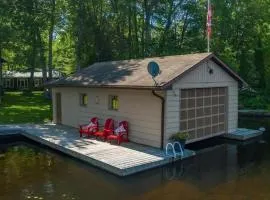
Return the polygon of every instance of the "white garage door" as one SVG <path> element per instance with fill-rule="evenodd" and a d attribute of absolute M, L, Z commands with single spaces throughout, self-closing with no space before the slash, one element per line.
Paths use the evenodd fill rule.
<path fill-rule="evenodd" d="M 189 132 L 189 141 L 195 141 L 200 139 L 209 137 L 225 133 L 226 129 L 226 120 L 227 88 L 225 87 L 217 87 L 213 88 L 205 88 L 183 89 L 181 90 L 180 107 L 180 130 Z"/>

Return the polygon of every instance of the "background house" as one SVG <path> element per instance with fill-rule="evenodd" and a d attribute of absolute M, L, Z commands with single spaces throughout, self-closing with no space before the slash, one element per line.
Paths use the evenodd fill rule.
<path fill-rule="evenodd" d="M 80 124 L 88 122 L 90 117 L 97 116 L 102 121 L 111 116 L 115 121 L 126 120 L 130 123 L 130 141 L 152 146 L 162 148 L 172 134 L 181 131 L 187 131 L 190 135 L 188 142 L 192 142 L 234 131 L 237 127 L 238 115 L 238 88 L 245 82 L 227 66 L 213 54 L 209 53 L 182 55 L 130 60 L 95 63 L 70 77 L 64 78 L 51 82 L 48 86 L 52 87 L 53 101 L 53 116 L 54 122 L 76 127 Z M 156 79 L 156 85 L 147 71 L 147 66 L 150 61 L 154 61 L 158 63 L 162 72 Z"/>
<path fill-rule="evenodd" d="M 3 87 L 4 89 L 13 90 L 20 90 L 27 89 L 29 86 L 31 73 L 29 72 L 8 71 L 6 71 L 4 72 L 3 73 Z M 42 89 L 44 84 L 42 73 L 43 72 L 34 72 L 34 88 L 37 89 Z M 52 76 L 54 80 L 58 79 L 62 76 L 60 72 L 53 69 Z M 47 76 L 48 78 L 48 74 L 47 72 Z"/>

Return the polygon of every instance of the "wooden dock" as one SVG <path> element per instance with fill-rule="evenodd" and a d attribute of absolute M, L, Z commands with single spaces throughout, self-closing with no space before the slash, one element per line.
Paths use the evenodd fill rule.
<path fill-rule="evenodd" d="M 229 139 L 233 139 L 243 141 L 254 138 L 255 137 L 257 137 L 263 134 L 263 131 L 259 130 L 248 129 L 244 128 L 239 128 L 234 131 L 235 132 L 225 134 L 222 136 Z"/>
<path fill-rule="evenodd" d="M 122 143 L 121 145 L 113 144 L 97 140 L 93 138 L 80 138 L 77 129 L 65 126 L 50 124 L 47 125 L 8 125 L 0 126 L 0 135 L 15 134 L 21 134 L 28 138 L 71 156 L 84 161 L 114 174 L 121 176 L 125 176 L 157 167 L 173 162 L 179 159 L 187 158 L 195 155 L 195 152 L 190 150 L 185 150 L 184 156 L 175 158 L 171 155 L 165 155 L 164 151 L 160 149 L 133 143 Z"/>

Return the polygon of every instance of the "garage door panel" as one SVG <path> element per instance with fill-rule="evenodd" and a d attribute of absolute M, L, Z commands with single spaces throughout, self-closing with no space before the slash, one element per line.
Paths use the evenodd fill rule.
<path fill-rule="evenodd" d="M 214 125 L 212 128 L 212 132 L 215 133 L 217 133 L 219 130 L 219 125 Z"/>
<path fill-rule="evenodd" d="M 219 103 L 219 97 L 217 96 L 212 96 L 212 105 L 211 103 L 212 106 L 220 104 Z"/>
<path fill-rule="evenodd" d="M 186 110 L 182 111 L 181 110 L 181 115 L 180 116 L 182 120 L 186 120 L 187 119 L 187 115 L 188 111 L 184 111 Z"/>
<path fill-rule="evenodd" d="M 195 119 L 193 120 L 188 120 L 188 129 L 195 129 L 196 125 L 195 127 L 196 124 Z"/>
<path fill-rule="evenodd" d="M 196 139 L 196 131 L 195 130 L 191 130 L 190 132 L 189 130 L 189 138 L 192 139 Z"/>
<path fill-rule="evenodd" d="M 212 118 L 212 124 L 218 124 L 219 122 L 219 115 L 213 115 Z"/>
<path fill-rule="evenodd" d="M 187 99 L 183 98 L 182 97 L 181 104 L 181 108 L 186 109 L 187 107 L 187 101 L 188 103 Z"/>
<path fill-rule="evenodd" d="M 180 125 L 182 128 L 180 129 L 184 130 L 187 130 L 187 121 L 182 121 L 181 120 Z"/>
<path fill-rule="evenodd" d="M 226 88 L 225 87 L 221 87 L 217 89 L 219 89 L 219 95 L 225 95 L 226 91 L 225 92 Z"/>
<path fill-rule="evenodd" d="M 219 88 L 212 88 L 212 96 L 218 95 L 219 93 Z"/>
<path fill-rule="evenodd" d="M 200 128 L 196 130 L 196 135 L 195 139 L 199 137 L 204 137 L 204 128 Z"/>
<path fill-rule="evenodd" d="M 220 96 L 218 100 L 218 103 L 221 104 L 225 104 L 225 96 Z"/>
<path fill-rule="evenodd" d="M 211 106 L 211 97 L 205 97 L 204 100 L 204 106 Z"/>
<path fill-rule="evenodd" d="M 181 131 L 185 131 L 189 132 L 191 140 L 195 140 L 202 137 L 208 137 L 212 135 L 216 135 L 220 133 L 224 133 L 226 125 L 226 111 L 227 89 L 224 87 L 217 87 L 215 88 L 203 88 L 185 89 L 181 90 L 180 107 L 180 127 Z"/>
<path fill-rule="evenodd" d="M 204 89 L 203 88 L 199 88 L 197 89 L 196 90 L 196 97 L 198 98 L 199 97 L 203 97 L 204 95 Z"/>

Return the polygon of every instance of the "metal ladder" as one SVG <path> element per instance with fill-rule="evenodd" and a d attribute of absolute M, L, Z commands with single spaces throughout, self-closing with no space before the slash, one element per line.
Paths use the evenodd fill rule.
<path fill-rule="evenodd" d="M 166 155 L 169 155 L 168 151 L 171 146 L 171 150 L 172 148 L 174 158 L 176 158 L 178 155 L 183 156 L 184 154 L 184 152 L 180 143 L 181 142 L 176 141 L 172 143 L 168 142 L 170 143 L 167 143 L 166 148 Z M 176 152 L 175 150 L 175 146 L 177 146 L 177 144 L 180 150 L 180 152 Z"/>

